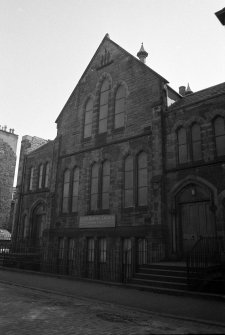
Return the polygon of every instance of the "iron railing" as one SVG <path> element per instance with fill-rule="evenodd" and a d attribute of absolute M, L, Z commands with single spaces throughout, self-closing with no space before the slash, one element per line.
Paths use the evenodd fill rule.
<path fill-rule="evenodd" d="M 40 244 L 40 248 L 36 248 L 27 243 L 13 243 L 6 248 L 0 245 L 0 265 L 7 267 L 13 267 L 30 270 L 71 276 L 79 278 L 87 278 L 108 281 L 125 283 L 129 282 L 138 268 L 142 265 L 160 261 L 164 256 L 164 250 L 162 242 L 153 243 L 145 239 L 136 239 L 138 240 L 129 247 L 124 249 L 123 244 L 117 248 L 109 248 L 100 252 L 98 244 L 92 249 L 88 249 L 87 245 L 83 245 L 76 241 L 78 243 L 64 243 L 56 245 L 46 245 Z"/>
<path fill-rule="evenodd" d="M 223 260 L 225 242 L 222 238 L 214 237 L 200 237 L 190 252 L 187 257 L 187 283 L 191 289 L 200 289 L 204 290 L 204 286 L 206 287 L 209 281 L 216 277 L 214 275 L 220 274 L 224 272 L 224 258 Z"/>

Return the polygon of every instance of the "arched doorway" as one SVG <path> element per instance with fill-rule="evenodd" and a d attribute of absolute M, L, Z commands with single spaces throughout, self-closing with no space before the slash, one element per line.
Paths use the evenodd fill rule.
<path fill-rule="evenodd" d="M 200 237 L 216 236 L 215 215 L 213 205 L 212 196 L 211 192 L 208 187 L 199 184 L 193 183 L 189 183 L 181 189 L 178 192 L 175 198 L 176 204 L 176 223 L 175 228 L 176 248 L 177 253 L 180 258 L 185 258 L 190 251 L 193 247 Z"/>
<path fill-rule="evenodd" d="M 42 234 L 45 227 L 46 215 L 45 205 L 42 203 L 40 203 L 40 204 L 36 206 L 33 212 L 32 219 L 32 225 L 31 238 L 32 246 L 35 248 L 39 247 L 42 238 Z"/>

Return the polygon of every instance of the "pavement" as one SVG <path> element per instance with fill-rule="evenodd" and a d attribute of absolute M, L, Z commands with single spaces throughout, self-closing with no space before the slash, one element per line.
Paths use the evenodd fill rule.
<path fill-rule="evenodd" d="M 225 333 L 225 306 L 224 301 L 216 301 L 182 296 L 174 296 L 130 289 L 120 285 L 114 285 L 78 280 L 70 280 L 63 277 L 50 276 L 27 271 L 19 271 L 0 269 L 0 292 L 1 296 L 0 305 L 1 312 L 0 317 L 0 335 L 14 335 L 31 334 L 58 334 L 62 335 L 87 334 L 133 334 L 187 334 Z"/>

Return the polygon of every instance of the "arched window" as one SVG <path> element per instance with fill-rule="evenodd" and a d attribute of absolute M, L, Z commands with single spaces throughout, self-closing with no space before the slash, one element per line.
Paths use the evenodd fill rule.
<path fill-rule="evenodd" d="M 107 79 L 105 79 L 101 87 L 100 98 L 99 117 L 99 133 L 103 133 L 107 131 L 107 124 L 108 110 L 109 92 L 110 88 L 109 83 Z"/>
<path fill-rule="evenodd" d="M 133 183 L 134 181 L 133 158 L 130 156 L 128 156 L 125 161 L 125 176 L 124 195 L 124 205 L 127 209 L 127 207 L 132 207 L 133 205 L 133 200 L 134 196 L 133 191 L 134 187 Z"/>
<path fill-rule="evenodd" d="M 126 95 L 126 91 L 124 86 L 122 84 L 118 89 L 116 94 L 115 101 L 115 112 L 114 127 L 115 129 L 118 128 L 124 127 L 125 111 Z"/>
<path fill-rule="evenodd" d="M 191 145 L 192 155 L 192 159 L 193 161 L 197 161 L 202 159 L 201 141 L 201 137 L 200 126 L 196 123 L 192 125 L 191 130 L 191 141 L 192 147 Z"/>
<path fill-rule="evenodd" d="M 143 152 L 138 155 L 137 164 L 138 169 L 137 178 L 138 176 L 137 185 L 137 200 L 138 206 L 146 206 L 147 204 L 147 157 L 146 153 Z"/>
<path fill-rule="evenodd" d="M 46 163 L 45 170 L 45 187 L 46 189 L 49 185 L 49 175 L 50 167 L 49 163 Z"/>
<path fill-rule="evenodd" d="M 72 212 L 77 212 L 78 210 L 78 199 L 79 183 L 79 168 L 75 168 L 74 173 L 73 171 L 73 176 L 72 193 Z"/>
<path fill-rule="evenodd" d="M 39 189 L 42 188 L 43 174 L 43 167 L 44 167 L 42 163 L 39 167 L 39 172 L 38 187 Z"/>
<path fill-rule="evenodd" d="M 220 156 L 225 155 L 225 127 L 224 118 L 219 116 L 214 121 L 214 130 L 215 138 L 216 152 L 217 156 Z"/>
<path fill-rule="evenodd" d="M 69 209 L 69 194 L 70 178 L 70 172 L 71 171 L 67 170 L 64 172 L 63 185 L 63 191 L 62 208 L 62 212 L 64 213 L 68 213 Z"/>
<path fill-rule="evenodd" d="M 28 220 L 28 216 L 26 215 L 24 215 L 23 220 L 23 236 L 21 237 L 26 238 L 28 235 L 28 227 L 29 229 L 28 224 L 29 224 Z"/>
<path fill-rule="evenodd" d="M 103 164 L 102 169 L 102 209 L 108 209 L 109 207 L 109 196 L 110 178 L 110 163 L 107 161 L 106 160 Z"/>
<path fill-rule="evenodd" d="M 99 183 L 99 168 L 97 163 L 96 163 L 92 166 L 91 175 L 91 202 L 90 204 L 91 210 L 97 210 L 98 208 L 98 201 Z"/>
<path fill-rule="evenodd" d="M 90 98 L 87 103 L 85 109 L 85 113 L 84 130 L 84 138 L 86 138 L 91 137 L 92 133 L 92 126 L 93 108 L 93 100 Z"/>
<path fill-rule="evenodd" d="M 30 172 L 29 185 L 29 189 L 30 191 L 33 190 L 33 183 L 34 173 L 34 169 L 35 168 L 31 167 Z"/>
<path fill-rule="evenodd" d="M 177 133 L 178 149 L 178 159 L 179 163 L 186 163 L 188 160 L 187 140 L 186 130 L 183 127 L 179 129 Z"/>

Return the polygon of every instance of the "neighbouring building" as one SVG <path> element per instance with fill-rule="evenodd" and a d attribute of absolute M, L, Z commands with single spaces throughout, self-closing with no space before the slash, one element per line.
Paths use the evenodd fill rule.
<path fill-rule="evenodd" d="M 7 130 L 7 126 L 0 126 L 0 228 L 8 229 L 10 215 L 10 211 L 13 192 L 13 184 L 15 172 L 16 160 L 16 152 L 18 137 L 18 135 L 14 134 L 14 129 Z"/>
<path fill-rule="evenodd" d="M 118 280 L 124 262 L 132 263 L 130 250 L 136 250 L 136 263 L 148 263 L 155 261 L 184 260 L 193 247 L 201 237 L 224 237 L 225 207 L 225 83 L 221 84 L 193 93 L 189 86 L 181 86 L 178 93 L 169 86 L 166 79 L 147 66 L 145 60 L 148 55 L 142 44 L 136 58 L 110 39 L 107 33 L 57 119 L 57 137 L 52 141 L 38 141 L 38 146 L 33 145 L 35 137 L 24 136 L 22 141 L 17 188 L 17 202 L 13 236 L 17 243 L 24 243 L 37 248 L 44 248 L 44 260 L 51 260 L 51 271 L 59 271 L 76 275 L 112 280 Z"/>

